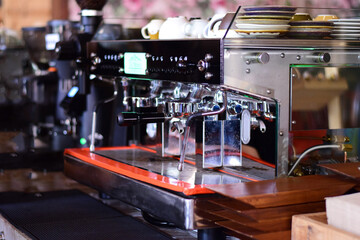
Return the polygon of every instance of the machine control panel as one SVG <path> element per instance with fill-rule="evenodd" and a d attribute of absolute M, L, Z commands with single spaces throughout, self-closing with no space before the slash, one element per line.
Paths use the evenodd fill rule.
<path fill-rule="evenodd" d="M 223 83 L 222 65 L 223 59 L 220 53 L 222 43 L 220 39 L 201 39 L 199 40 L 189 40 L 167 41 L 165 45 L 163 40 L 125 41 L 95 41 L 88 43 L 88 56 L 91 61 L 90 74 L 114 77 L 121 77 L 125 76 L 131 78 L 161 80 L 169 80 L 183 82 L 218 84 Z"/>

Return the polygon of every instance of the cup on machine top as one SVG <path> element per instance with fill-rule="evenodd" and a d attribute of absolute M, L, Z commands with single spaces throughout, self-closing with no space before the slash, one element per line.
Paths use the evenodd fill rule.
<path fill-rule="evenodd" d="M 164 20 L 160 19 L 152 19 L 150 22 L 143 27 L 141 29 L 141 33 L 143 37 L 143 38 L 148 39 L 159 39 L 159 31 L 161 27 L 164 22 Z"/>

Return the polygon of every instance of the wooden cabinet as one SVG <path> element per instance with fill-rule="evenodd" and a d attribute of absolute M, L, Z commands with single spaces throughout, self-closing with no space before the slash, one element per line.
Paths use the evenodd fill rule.
<path fill-rule="evenodd" d="M 22 27 L 41 26 L 45 26 L 47 22 L 52 19 L 68 19 L 68 1 L 62 0 L 2 0 L 1 13 L 1 17 L 6 27 L 12 29 L 16 30 L 20 32 Z"/>

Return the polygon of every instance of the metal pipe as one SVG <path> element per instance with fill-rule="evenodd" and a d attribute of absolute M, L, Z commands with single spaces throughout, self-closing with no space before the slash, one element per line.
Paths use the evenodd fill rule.
<path fill-rule="evenodd" d="M 100 101 L 93 107 L 92 122 L 91 134 L 90 147 L 90 152 L 94 152 L 95 150 L 95 142 L 96 124 L 96 118 L 97 112 L 99 108 L 102 104 L 105 104 L 115 100 L 116 97 L 118 93 L 117 88 L 118 87 L 117 84 L 116 80 L 114 78 L 113 84 L 114 90 L 113 94 L 110 98 Z"/>
<path fill-rule="evenodd" d="M 341 145 L 337 145 L 331 144 L 333 145 L 320 145 L 308 148 L 308 149 L 301 154 L 295 163 L 292 167 L 288 174 L 289 177 L 291 174 L 303 158 L 310 152 L 321 149 L 334 148 L 341 148 Z"/>

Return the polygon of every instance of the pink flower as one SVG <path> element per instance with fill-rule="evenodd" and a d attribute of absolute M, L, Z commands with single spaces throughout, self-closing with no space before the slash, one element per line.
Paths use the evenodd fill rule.
<path fill-rule="evenodd" d="M 105 7 L 103 9 L 103 16 L 106 17 L 110 17 L 108 16 L 113 17 L 115 15 L 114 12 L 114 8 L 109 5 L 105 5 Z"/>
<path fill-rule="evenodd" d="M 142 1 L 140 0 L 123 0 L 122 2 L 124 7 L 128 10 L 135 13 L 141 11 L 142 5 Z"/>
<path fill-rule="evenodd" d="M 194 0 L 185 0 L 184 2 L 188 8 L 196 8 L 198 3 L 198 1 Z"/>
<path fill-rule="evenodd" d="M 249 6 L 256 5 L 258 1 L 256 0 L 240 0 L 238 4 L 240 6 Z"/>
<path fill-rule="evenodd" d="M 154 17 L 159 18 L 163 18 L 172 17 L 177 15 L 177 12 L 172 9 L 169 3 L 171 3 L 169 1 L 157 0 L 153 0 L 149 4 L 148 3 L 144 9 L 144 16 L 148 18 L 152 18 Z"/>
<path fill-rule="evenodd" d="M 360 7 L 360 2 L 357 0 L 351 0 L 351 6 L 354 8 L 356 8 Z"/>
<path fill-rule="evenodd" d="M 336 0 L 335 6 L 339 7 L 340 8 L 351 8 L 352 6 L 352 1 L 350 0 L 338 0 L 337 2 Z"/>
<path fill-rule="evenodd" d="M 280 1 L 272 0 L 267 0 L 267 2 L 266 0 L 264 4 L 267 5 L 274 5 L 278 2 Z"/>
<path fill-rule="evenodd" d="M 226 8 L 226 0 L 211 0 L 210 3 L 210 8 L 214 10 Z"/>

